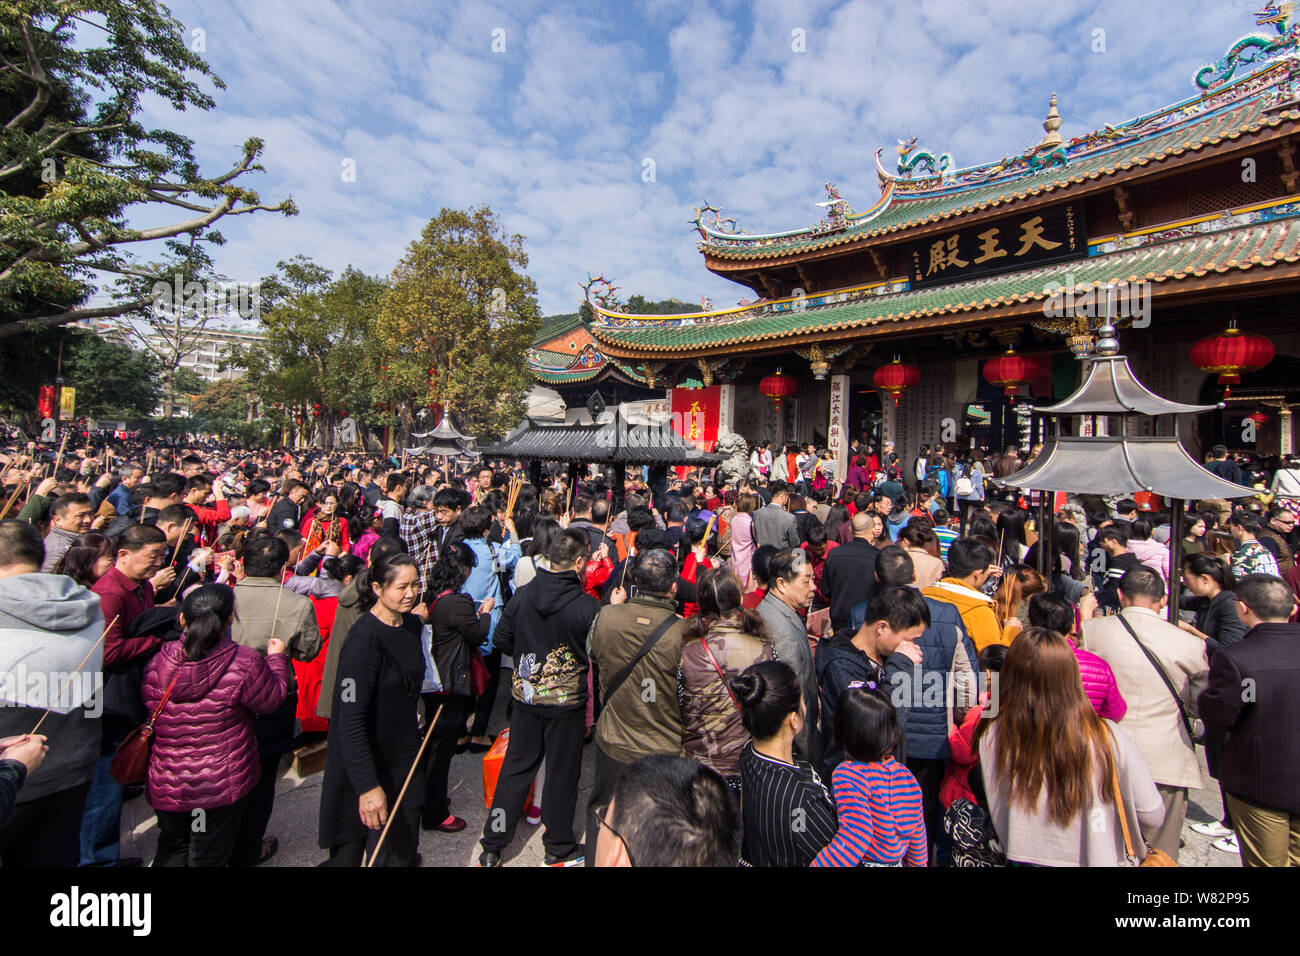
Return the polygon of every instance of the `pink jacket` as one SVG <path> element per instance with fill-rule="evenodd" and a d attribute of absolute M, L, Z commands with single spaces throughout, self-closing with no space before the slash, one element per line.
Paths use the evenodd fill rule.
<path fill-rule="evenodd" d="M 251 791 L 260 776 L 259 750 L 254 731 L 254 714 L 271 712 L 282 705 L 287 695 L 289 666 L 287 654 L 263 657 L 254 649 L 236 644 L 226 636 L 200 661 L 185 661 L 182 641 L 166 642 L 146 667 L 142 696 L 147 710 L 152 715 L 173 677 L 177 677 L 172 691 L 155 724 L 147 781 L 148 801 L 156 811 L 182 811 L 230 806 Z"/>
<path fill-rule="evenodd" d="M 1168 548 L 1153 540 L 1130 539 L 1127 545 L 1129 551 L 1135 555 L 1142 564 L 1156 571 L 1161 575 L 1167 588 L 1169 583 L 1170 563 L 1170 554 Z"/>
<path fill-rule="evenodd" d="M 1074 640 L 1067 637 L 1076 656 L 1084 689 L 1095 711 L 1102 717 L 1117 722 L 1123 718 L 1127 710 L 1127 705 L 1119 690 L 1111 667 L 1104 659 L 1089 651 L 1078 648 Z"/>

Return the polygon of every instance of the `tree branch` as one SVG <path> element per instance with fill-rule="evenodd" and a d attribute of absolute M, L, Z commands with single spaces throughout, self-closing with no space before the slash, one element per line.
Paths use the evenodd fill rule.
<path fill-rule="evenodd" d="M 30 35 L 27 22 L 23 22 L 18 26 L 23 40 L 30 71 L 30 79 L 37 85 L 37 90 L 29 105 L 4 125 L 6 129 L 19 128 L 40 114 L 48 103 L 50 96 L 50 86 L 48 78 L 41 64 Z"/>
<path fill-rule="evenodd" d="M 119 303 L 111 306 L 88 309 L 76 309 L 49 316 L 0 324 L 0 339 L 22 334 L 42 328 L 46 328 L 88 319 L 115 316 L 144 307 L 149 304 L 149 300 L 140 300 L 131 302 Z"/>

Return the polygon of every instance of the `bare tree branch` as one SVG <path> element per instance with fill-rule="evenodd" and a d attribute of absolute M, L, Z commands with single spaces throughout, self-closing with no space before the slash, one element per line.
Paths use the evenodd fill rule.
<path fill-rule="evenodd" d="M 37 85 L 37 90 L 28 106 L 6 123 L 5 129 L 20 128 L 43 111 L 50 97 L 50 84 L 47 75 L 42 67 L 28 28 L 28 23 L 24 21 L 19 26 L 27 56 L 30 73 L 29 78 Z"/>
<path fill-rule="evenodd" d="M 150 304 L 150 300 L 138 300 L 127 303 L 120 303 L 106 307 L 86 309 L 76 309 L 48 316 L 8 323 L 0 324 L 0 339 L 22 334 L 41 328 L 53 327 L 87 319 L 116 316 L 126 311 L 137 310 Z"/>

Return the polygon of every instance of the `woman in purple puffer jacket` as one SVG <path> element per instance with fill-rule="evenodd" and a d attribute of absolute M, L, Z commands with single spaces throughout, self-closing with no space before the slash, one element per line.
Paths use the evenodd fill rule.
<path fill-rule="evenodd" d="M 235 606 L 234 590 L 216 583 L 195 590 L 184 599 L 180 620 L 184 632 L 181 640 L 165 643 L 146 667 L 142 694 L 147 711 L 152 715 L 167 696 L 156 721 L 147 779 L 148 800 L 158 818 L 159 838 L 153 866 L 226 866 L 235 850 L 247 796 L 259 779 L 260 765 L 253 716 L 274 711 L 283 704 L 287 693 L 290 666 L 282 640 L 270 639 L 265 661 L 255 649 L 235 644 L 228 633 Z"/>

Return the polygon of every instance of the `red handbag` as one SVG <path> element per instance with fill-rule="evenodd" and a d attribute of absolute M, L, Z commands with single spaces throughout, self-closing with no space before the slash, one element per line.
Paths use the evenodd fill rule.
<path fill-rule="evenodd" d="M 471 652 L 471 693 L 476 696 L 485 693 L 491 681 L 491 674 L 482 656 L 476 650 Z"/>
<path fill-rule="evenodd" d="M 149 762 L 154 724 L 170 696 L 179 673 L 178 668 L 152 715 L 148 721 L 131 731 L 117 748 L 110 764 L 110 773 L 115 782 L 124 786 L 140 783 L 146 780 Z"/>

